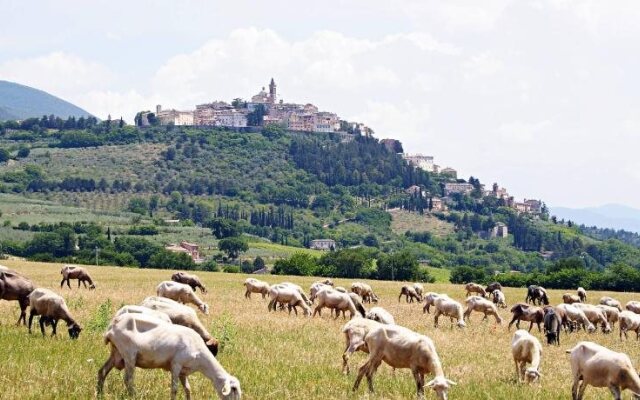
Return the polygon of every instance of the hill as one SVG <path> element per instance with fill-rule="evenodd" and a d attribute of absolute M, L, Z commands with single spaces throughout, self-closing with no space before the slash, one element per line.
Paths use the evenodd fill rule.
<path fill-rule="evenodd" d="M 0 80 L 0 120 L 20 120 L 33 117 L 38 118 L 44 115 L 54 115 L 66 118 L 72 116 L 77 118 L 91 116 L 88 112 L 68 102 L 43 91 L 19 84 Z"/>
<path fill-rule="evenodd" d="M 617 204 L 609 204 L 601 206 L 577 209 L 562 207 L 552 207 L 551 212 L 561 218 L 571 220 L 579 224 L 583 224 L 587 226 L 596 226 L 602 228 L 620 229 L 632 232 L 640 233 L 640 210 L 626 206 Z"/>

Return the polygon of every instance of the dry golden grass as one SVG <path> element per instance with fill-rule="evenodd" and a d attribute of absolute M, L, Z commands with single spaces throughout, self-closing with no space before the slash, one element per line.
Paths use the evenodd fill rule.
<path fill-rule="evenodd" d="M 225 345 L 219 357 L 226 370 L 240 378 L 245 399 L 412 399 L 416 390 L 409 370 L 400 370 L 393 376 L 390 368 L 383 365 L 375 376 L 376 395 L 368 395 L 365 383 L 356 394 L 350 393 L 358 367 L 367 356 L 358 352 L 351 358 L 352 374 L 344 377 L 340 372 L 341 356 L 344 346 L 341 328 L 345 321 L 329 319 L 327 311 L 321 319 L 290 316 L 283 312 L 267 313 L 266 301 L 257 296 L 245 301 L 242 283 L 247 276 L 238 274 L 199 273 L 210 292 L 202 297 L 211 307 L 211 315 L 200 317 Z M 42 338 L 37 327 L 31 336 L 24 327 L 14 327 L 18 314 L 17 302 L 0 301 L 0 398 L 41 399 L 85 399 L 93 397 L 97 371 L 108 357 L 108 349 L 102 342 L 103 325 L 107 322 L 99 310 L 110 300 L 112 313 L 122 304 L 138 304 L 144 297 L 154 294 L 156 285 L 170 276 L 170 271 L 99 267 L 89 267 L 98 285 L 97 291 L 60 289 L 60 265 L 5 260 L 6 265 L 27 275 L 39 286 L 52 288 L 64 296 L 72 312 L 85 329 L 77 342 L 70 340 L 62 322 L 58 338 Z M 508 332 L 506 326 L 510 316 L 507 310 L 500 310 L 506 323 L 496 327 L 493 322 L 480 322 L 481 316 L 474 313 L 469 329 L 451 329 L 444 319 L 440 329 L 433 329 L 433 315 L 423 315 L 420 304 L 398 303 L 397 297 L 401 282 L 370 282 L 382 299 L 380 304 L 395 316 L 397 322 L 427 335 L 434 340 L 447 377 L 459 383 L 450 392 L 451 399 L 570 399 L 571 375 L 566 350 L 581 340 L 592 340 L 618 351 L 626 351 L 636 363 L 640 350 L 635 338 L 620 343 L 617 332 L 612 335 L 578 333 L 560 337 L 563 345 L 556 347 L 544 346 L 541 369 L 543 376 L 541 385 L 528 386 L 516 383 L 513 363 L 510 352 L 510 341 L 515 328 Z M 136 370 L 137 399 L 166 399 L 169 395 L 169 374 L 163 371 Z M 105 388 L 105 399 L 126 398 L 121 372 L 115 370 L 108 376 Z M 216 397 L 210 384 L 201 374 L 193 374 L 191 380 L 195 400 Z M 434 284 L 425 286 L 428 291 L 444 292 L 462 301 L 465 293 L 460 285 Z M 272 283 L 289 280 L 308 288 L 313 278 L 267 276 L 263 278 Z M 604 295 L 611 295 L 624 302 L 639 297 L 635 294 L 590 292 L 589 299 L 592 303 Z M 525 289 L 505 289 L 509 305 L 524 299 Z M 587 399 L 610 399 L 608 390 L 588 388 Z M 560 302 L 562 291 L 550 291 L 552 305 Z M 337 280 L 337 284 L 349 287 L 351 280 Z M 427 391 L 427 398 L 436 398 L 432 392 Z M 543 339 L 534 327 L 533 334 Z"/>
<path fill-rule="evenodd" d="M 392 217 L 391 230 L 397 234 L 403 234 L 408 230 L 416 232 L 421 232 L 425 231 L 430 232 L 434 235 L 439 237 L 443 237 L 454 232 L 454 227 L 451 223 L 439 220 L 439 219 L 427 213 L 421 215 L 416 212 L 410 212 L 396 209 L 389 211 Z"/>

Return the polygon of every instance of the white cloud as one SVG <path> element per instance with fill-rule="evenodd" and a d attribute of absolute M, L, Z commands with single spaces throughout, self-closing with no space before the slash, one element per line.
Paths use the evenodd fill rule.
<path fill-rule="evenodd" d="M 545 120 L 534 123 L 525 123 L 521 121 L 517 121 L 501 124 L 497 130 L 503 140 L 514 143 L 527 144 L 531 144 L 535 142 L 537 134 L 551 126 L 551 122 L 549 120 Z M 538 139 L 542 139 L 539 136 Z"/>
<path fill-rule="evenodd" d="M 468 80 L 498 73 L 503 69 L 503 65 L 502 61 L 492 54 L 488 52 L 484 52 L 484 53 L 473 56 L 463 63 L 463 76 Z"/>

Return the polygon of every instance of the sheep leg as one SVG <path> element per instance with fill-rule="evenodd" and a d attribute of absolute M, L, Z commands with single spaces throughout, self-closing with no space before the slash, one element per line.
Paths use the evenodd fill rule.
<path fill-rule="evenodd" d="M 437 328 L 438 326 L 438 319 L 440 314 L 439 311 L 440 310 L 436 310 L 434 318 L 434 327 Z"/>
<path fill-rule="evenodd" d="M 39 319 L 39 323 L 41 330 L 42 336 L 45 337 L 45 320 L 41 315 Z"/>
<path fill-rule="evenodd" d="M 574 381 L 572 387 L 572 400 L 577 400 L 578 398 L 578 391 L 580 383 L 580 379 L 578 376 L 574 376 Z"/>
<path fill-rule="evenodd" d="M 516 370 L 517 382 L 521 382 L 520 370 L 518 361 L 515 358 L 514 360 L 515 368 Z"/>
<path fill-rule="evenodd" d="M 52 328 L 52 336 L 56 336 L 57 334 L 57 330 L 56 332 L 58 320 L 57 319 L 53 319 L 51 322 Z"/>
<path fill-rule="evenodd" d="M 614 400 L 621 400 L 621 393 L 620 389 L 617 386 L 611 385 L 610 384 L 609 388 L 614 398 Z"/>
<path fill-rule="evenodd" d="M 115 352 L 113 346 L 111 352 L 111 353 L 108 359 L 102 367 L 98 372 L 97 393 L 99 397 L 103 391 L 104 382 L 106 378 L 115 365 Z"/>
<path fill-rule="evenodd" d="M 64 278 L 62 279 L 60 284 L 61 290 L 63 287 L 64 283 L 66 279 L 67 278 L 62 277 Z"/>
<path fill-rule="evenodd" d="M 70 282 L 70 278 L 67 278 L 66 281 L 69 289 L 71 289 Z"/>
<path fill-rule="evenodd" d="M 33 317 L 34 317 L 36 313 L 34 309 L 32 307 L 29 318 L 28 327 L 29 334 L 33 333 L 32 332 L 32 329 L 31 331 Z M 18 324 L 19 326 L 19 322 L 18 320 Z"/>
<path fill-rule="evenodd" d="M 133 362 L 125 361 L 125 369 L 124 380 L 126 388 L 128 393 L 131 397 L 135 396 L 134 380 L 135 370 L 135 356 L 131 357 Z"/>
<path fill-rule="evenodd" d="M 189 382 L 186 374 L 180 374 L 180 376 L 179 377 L 185 392 L 185 394 L 186 400 L 191 400 L 191 390 Z"/>
<path fill-rule="evenodd" d="M 532 322 L 531 320 L 529 330 L 527 331 L 531 332 L 533 325 L 533 320 Z M 518 326 L 517 326 L 518 328 L 520 327 Z"/>
<path fill-rule="evenodd" d="M 361 339 L 357 342 L 349 343 L 348 342 L 347 347 L 343 353 L 343 373 L 345 374 L 349 374 L 350 370 L 348 364 L 349 359 L 352 354 L 356 351 L 363 345 L 366 343 Z"/>
<path fill-rule="evenodd" d="M 312 317 L 315 317 L 316 313 L 317 313 L 320 318 L 321 316 L 321 312 L 322 306 L 319 304 L 315 307 Z"/>
<path fill-rule="evenodd" d="M 422 399 L 424 396 L 424 375 L 421 373 L 416 369 L 412 371 L 417 388 L 417 394 L 418 398 Z"/>
<path fill-rule="evenodd" d="M 582 400 L 584 395 L 585 390 L 587 386 L 587 384 L 583 379 L 581 382 L 581 386 L 579 387 L 577 399 L 575 400 Z"/>
<path fill-rule="evenodd" d="M 182 369 L 182 365 L 174 364 L 171 369 L 171 400 L 175 400 L 176 398 L 180 380 L 180 373 Z"/>

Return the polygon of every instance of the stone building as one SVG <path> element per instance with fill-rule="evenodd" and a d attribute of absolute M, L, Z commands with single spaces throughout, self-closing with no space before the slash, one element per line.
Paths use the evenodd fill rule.
<path fill-rule="evenodd" d="M 336 242 L 334 240 L 330 239 L 314 239 L 316 240 L 311 240 L 309 247 L 310 249 L 323 250 L 335 250 L 336 246 Z"/>

